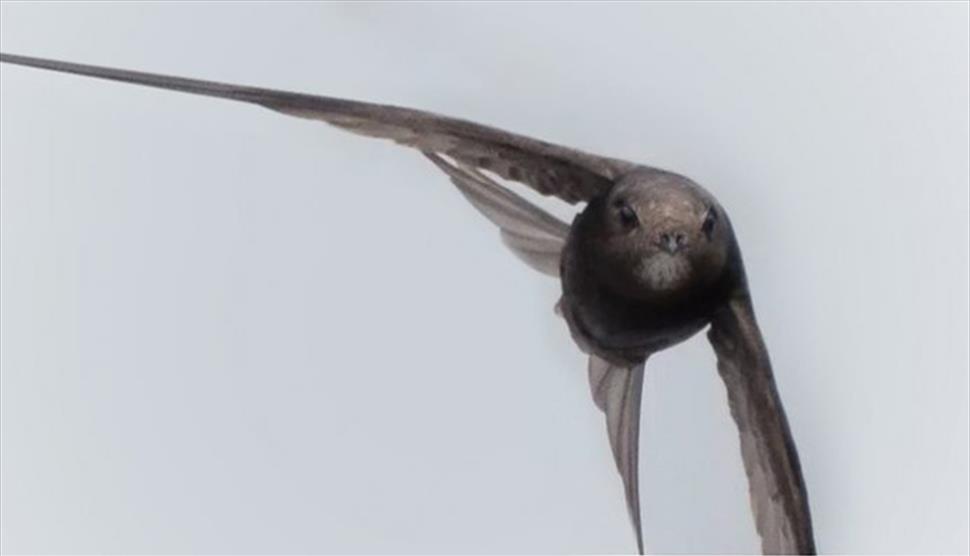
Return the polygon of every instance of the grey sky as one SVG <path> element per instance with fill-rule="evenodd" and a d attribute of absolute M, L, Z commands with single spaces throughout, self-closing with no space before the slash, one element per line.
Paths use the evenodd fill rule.
<path fill-rule="evenodd" d="M 494 230 L 425 159 L 405 149 L 245 105 L 6 66 L 0 67 L 0 250 L 0 403 L 0 548 L 5 552 L 102 552 L 549 553 L 630 552 L 634 543 L 600 414 L 589 399 L 584 360 L 553 310 L 558 286 L 524 266 L 502 247 Z M 513 5 L 509 4 L 3 4 L 0 8 L 0 49 L 10 52 L 413 106 L 471 119 L 587 150 L 670 168 L 702 182 L 729 210 L 743 249 L 756 305 L 805 471 L 820 551 L 831 552 L 968 552 L 968 45 L 966 4 Z M 736 434 L 706 338 L 700 336 L 649 361 L 643 404 L 641 480 L 646 548 L 657 553 L 757 551 Z"/>

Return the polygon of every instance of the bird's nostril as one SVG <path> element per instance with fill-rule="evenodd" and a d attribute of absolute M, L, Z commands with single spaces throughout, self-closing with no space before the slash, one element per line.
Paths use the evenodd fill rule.
<path fill-rule="evenodd" d="M 686 233 L 682 232 L 660 232 L 657 237 L 657 243 L 659 247 L 673 254 L 685 246 L 686 246 L 688 238 Z"/>

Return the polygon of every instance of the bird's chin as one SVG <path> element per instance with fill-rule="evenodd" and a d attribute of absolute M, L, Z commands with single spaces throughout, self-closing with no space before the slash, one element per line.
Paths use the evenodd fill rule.
<path fill-rule="evenodd" d="M 654 294 L 662 296 L 672 295 L 681 290 L 685 289 L 689 282 L 691 274 L 691 265 L 685 257 L 661 252 L 644 259 L 640 264 L 637 270 L 639 281 Z"/>

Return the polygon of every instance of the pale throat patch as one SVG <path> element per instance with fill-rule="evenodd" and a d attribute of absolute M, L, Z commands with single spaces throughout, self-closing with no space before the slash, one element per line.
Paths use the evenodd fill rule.
<path fill-rule="evenodd" d="M 685 258 L 664 253 L 658 253 L 639 262 L 636 272 L 651 288 L 658 290 L 668 290 L 673 289 L 682 283 L 688 276 L 690 272 L 690 264 Z"/>

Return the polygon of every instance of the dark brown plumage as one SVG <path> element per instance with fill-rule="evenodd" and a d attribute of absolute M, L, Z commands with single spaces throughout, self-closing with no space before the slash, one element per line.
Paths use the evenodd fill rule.
<path fill-rule="evenodd" d="M 738 425 L 756 524 L 765 553 L 813 553 L 815 549 L 807 496 L 796 450 L 774 381 L 767 351 L 756 323 L 739 247 L 727 214 L 707 191 L 683 176 L 621 160 L 597 156 L 458 119 L 406 108 L 2 54 L 3 62 L 247 102 L 290 115 L 320 120 L 355 133 L 389 139 L 421 151 L 446 174 L 475 207 L 500 228 L 502 240 L 517 256 L 538 271 L 561 278 L 563 294 L 558 307 L 580 349 L 589 354 L 589 379 L 594 402 L 606 415 L 611 447 L 621 476 L 639 550 L 643 552 L 637 477 L 640 405 L 644 366 L 651 354 L 681 342 L 710 324 L 708 336 L 718 357 L 718 369 L 726 385 L 731 412 Z M 570 226 L 499 185 L 488 173 L 526 184 L 542 194 L 553 195 L 569 203 L 588 202 Z"/>

